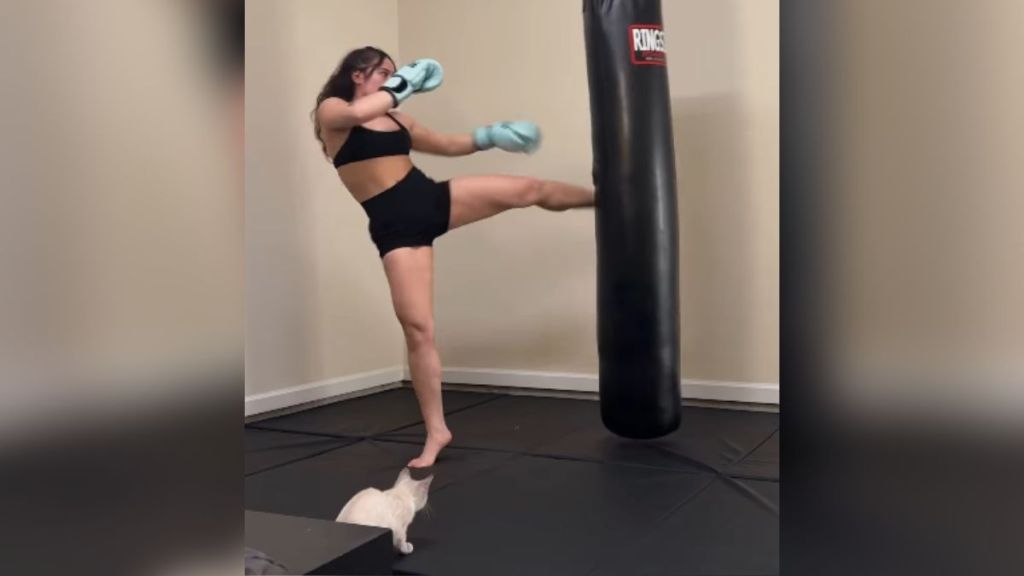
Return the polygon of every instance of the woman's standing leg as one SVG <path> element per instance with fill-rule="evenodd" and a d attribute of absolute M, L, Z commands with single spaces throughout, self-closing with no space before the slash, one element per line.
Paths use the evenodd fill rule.
<path fill-rule="evenodd" d="M 444 418 L 441 388 L 441 364 L 434 337 L 433 292 L 433 251 L 430 246 L 396 248 L 384 255 L 383 262 L 390 289 L 395 312 L 402 327 L 406 341 L 411 378 L 428 433 L 422 454 L 408 463 L 409 467 L 425 467 L 433 465 L 438 453 L 453 439 Z"/>

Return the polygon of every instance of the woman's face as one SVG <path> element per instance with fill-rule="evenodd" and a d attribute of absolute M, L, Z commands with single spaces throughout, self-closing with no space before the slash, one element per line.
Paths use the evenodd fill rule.
<path fill-rule="evenodd" d="M 356 84 L 357 90 L 357 96 L 363 96 L 377 92 L 381 86 L 395 71 L 394 63 L 389 59 L 383 59 L 376 67 L 363 71 L 359 71 L 354 74 L 353 79 Z"/>

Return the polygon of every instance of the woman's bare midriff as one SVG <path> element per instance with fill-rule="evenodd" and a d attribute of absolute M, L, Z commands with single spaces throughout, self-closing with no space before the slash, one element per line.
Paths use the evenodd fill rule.
<path fill-rule="evenodd" d="M 392 187 L 406 176 L 413 165 L 408 155 L 388 156 L 364 160 L 344 165 L 337 170 L 341 181 L 357 201 L 361 203 Z"/>
<path fill-rule="evenodd" d="M 362 203 L 397 184 L 414 167 L 408 155 L 388 156 L 359 161 L 348 164 L 336 169 L 343 184 L 357 201 Z M 349 131 L 323 131 L 321 135 L 332 159 L 343 145 L 349 135 Z M 395 128 L 395 121 L 386 117 L 380 117 L 363 124 L 364 128 L 377 131 L 389 131 Z"/>

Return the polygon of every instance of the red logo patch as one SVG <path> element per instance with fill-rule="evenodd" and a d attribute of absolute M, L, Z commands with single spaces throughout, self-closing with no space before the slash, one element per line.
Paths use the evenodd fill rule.
<path fill-rule="evenodd" d="M 629 26 L 629 39 L 631 62 L 635 65 L 666 65 L 666 57 L 664 45 L 664 33 L 661 25 L 655 24 L 637 24 Z"/>

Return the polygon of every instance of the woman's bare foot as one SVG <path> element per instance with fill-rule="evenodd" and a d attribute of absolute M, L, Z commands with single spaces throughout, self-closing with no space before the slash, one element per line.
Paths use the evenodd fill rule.
<path fill-rule="evenodd" d="M 447 429 L 437 432 L 432 432 L 428 434 L 423 450 L 420 456 L 410 461 L 407 466 L 411 468 L 422 468 L 432 466 L 441 450 L 451 442 L 452 438 L 452 433 Z"/>

